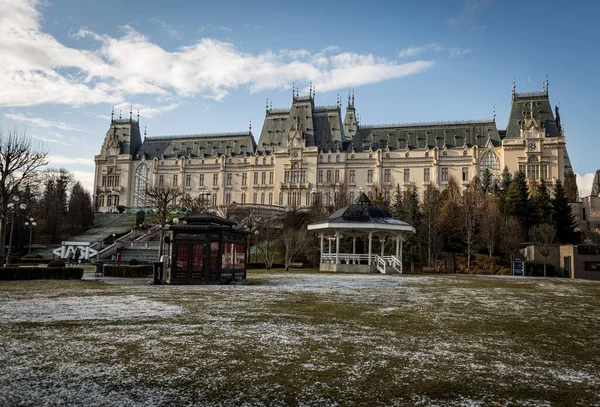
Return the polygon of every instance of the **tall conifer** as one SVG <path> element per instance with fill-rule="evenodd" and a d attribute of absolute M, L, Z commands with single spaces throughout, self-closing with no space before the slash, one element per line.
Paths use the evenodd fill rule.
<path fill-rule="evenodd" d="M 554 190 L 554 197 L 551 202 L 552 204 L 552 219 L 553 223 L 556 228 L 557 236 L 560 243 L 570 243 L 574 244 L 579 243 L 580 239 L 579 233 L 576 230 L 577 224 L 573 215 L 569 201 L 561 182 L 558 180 L 555 185 Z"/>

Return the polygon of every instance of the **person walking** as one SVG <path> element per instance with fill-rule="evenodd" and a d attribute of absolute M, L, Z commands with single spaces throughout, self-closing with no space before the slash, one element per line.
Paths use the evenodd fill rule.
<path fill-rule="evenodd" d="M 116 257 L 117 259 L 117 263 L 120 263 L 121 262 L 122 254 L 120 251 L 118 252 L 117 253 Z"/>
<path fill-rule="evenodd" d="M 69 266 L 72 265 L 73 258 L 74 256 L 74 254 L 71 250 L 68 255 L 68 264 Z"/>
<path fill-rule="evenodd" d="M 116 260 L 116 255 L 114 252 L 111 257 L 111 261 L 114 263 Z"/>
<path fill-rule="evenodd" d="M 77 248 L 75 252 L 74 259 L 75 266 L 79 264 L 79 259 L 81 255 L 81 252 L 79 248 Z"/>

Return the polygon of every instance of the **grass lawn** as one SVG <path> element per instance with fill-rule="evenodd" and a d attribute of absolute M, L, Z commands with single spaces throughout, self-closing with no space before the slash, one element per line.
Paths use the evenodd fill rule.
<path fill-rule="evenodd" d="M 0 405 L 168 406 L 173 405 L 324 405 L 492 406 L 497 405 L 600 405 L 600 282 L 468 276 L 396 276 L 327 274 L 250 271 L 248 286 L 172 286 L 116 285 L 85 281 L 46 281 L 0 282 Z"/>

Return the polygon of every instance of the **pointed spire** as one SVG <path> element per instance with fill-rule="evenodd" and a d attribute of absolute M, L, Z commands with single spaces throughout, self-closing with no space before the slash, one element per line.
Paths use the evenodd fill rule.
<path fill-rule="evenodd" d="M 512 93 L 510 94 L 514 97 L 516 94 L 516 87 L 515 78 L 513 75 L 512 89 Z"/>
<path fill-rule="evenodd" d="M 295 82 L 293 82 L 292 87 L 292 96 L 294 100 L 296 96 L 295 95 Z"/>
<path fill-rule="evenodd" d="M 354 92 L 354 88 L 352 88 L 352 105 L 354 108 L 355 101 Z"/>
<path fill-rule="evenodd" d="M 147 133 L 147 128 L 148 127 L 144 126 L 144 137 L 146 137 Z"/>
<path fill-rule="evenodd" d="M 313 101 L 314 101 L 316 93 L 316 88 L 317 87 L 313 86 L 312 93 L 312 97 Z"/>
<path fill-rule="evenodd" d="M 272 111 L 272 101 L 270 101 L 269 110 L 270 111 Z"/>
<path fill-rule="evenodd" d="M 132 104 L 130 104 L 130 122 L 132 119 Z"/>
<path fill-rule="evenodd" d="M 252 132 L 252 128 L 251 117 L 249 120 L 249 131 L 250 133 Z"/>
<path fill-rule="evenodd" d="M 139 108 L 137 111 L 137 120 L 139 124 L 139 116 L 140 118 L 139 112 Z"/>
<path fill-rule="evenodd" d="M 348 100 L 348 107 L 352 106 L 351 105 L 351 91 L 349 87 Z"/>
<path fill-rule="evenodd" d="M 122 112 L 120 108 L 119 111 L 119 120 L 122 120 Z"/>
<path fill-rule="evenodd" d="M 313 98 L 312 97 L 312 90 L 313 92 L 312 88 L 313 90 L 312 85 L 312 81 L 310 81 L 309 90 L 309 97 Z"/>
<path fill-rule="evenodd" d="M 114 105 L 112 106 L 111 117 L 111 122 L 115 121 L 114 120 Z"/>
<path fill-rule="evenodd" d="M 496 113 L 495 104 L 493 107 L 493 120 L 495 123 L 496 117 Z"/>
<path fill-rule="evenodd" d="M 267 96 L 266 101 L 266 110 L 268 113 L 269 109 L 269 100 Z"/>
<path fill-rule="evenodd" d="M 546 74 L 545 86 L 545 90 L 547 94 L 549 90 L 549 81 L 548 74 Z"/>

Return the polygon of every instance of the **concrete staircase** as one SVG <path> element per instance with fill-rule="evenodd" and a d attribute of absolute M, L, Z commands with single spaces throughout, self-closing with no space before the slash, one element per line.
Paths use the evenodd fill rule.
<path fill-rule="evenodd" d="M 125 248 L 120 250 L 122 255 L 121 262 L 126 263 L 130 261 L 128 260 L 135 259 L 141 263 L 150 262 L 154 262 L 158 261 L 158 249 L 147 249 L 139 248 L 129 249 Z"/>

